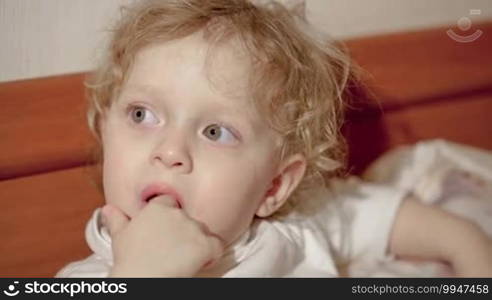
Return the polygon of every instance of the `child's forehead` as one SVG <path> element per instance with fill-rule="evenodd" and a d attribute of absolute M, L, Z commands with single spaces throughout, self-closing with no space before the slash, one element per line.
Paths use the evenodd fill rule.
<path fill-rule="evenodd" d="M 151 45 L 138 51 L 133 65 L 128 71 L 128 77 L 121 87 L 120 98 L 127 99 L 148 99 L 155 103 L 164 102 L 174 99 L 180 99 L 172 102 L 176 105 L 180 104 L 188 96 L 195 99 L 201 99 L 197 103 L 205 109 L 226 113 L 252 121 L 264 123 L 263 117 L 259 114 L 249 86 L 250 65 L 244 55 L 231 45 L 210 45 L 199 36 L 190 36 L 185 38 Z"/>
<path fill-rule="evenodd" d="M 211 37 L 206 38 L 202 29 L 199 31 L 184 37 L 165 41 L 158 41 L 150 44 L 142 48 L 136 52 L 136 62 L 144 56 L 149 56 L 149 53 L 165 50 L 166 54 L 166 59 L 170 61 L 187 61 L 191 57 L 202 60 L 209 67 L 233 69 L 240 69 L 243 71 L 249 71 L 252 63 L 251 55 L 244 45 L 237 38 L 231 37 L 232 38 L 218 40 Z"/>
<path fill-rule="evenodd" d="M 152 90 L 152 85 L 164 87 L 174 82 L 181 83 L 185 89 L 197 89 L 198 84 L 205 85 L 216 93 L 232 101 L 245 104 L 251 104 L 253 95 L 250 82 L 251 76 L 253 72 L 248 54 L 235 43 L 227 43 L 213 44 L 203 38 L 202 34 L 199 32 L 180 39 L 152 44 L 137 51 L 134 62 L 127 72 L 126 80 L 122 87 L 124 91 L 148 92 Z M 188 80 L 188 82 L 176 80 L 179 75 Z"/>

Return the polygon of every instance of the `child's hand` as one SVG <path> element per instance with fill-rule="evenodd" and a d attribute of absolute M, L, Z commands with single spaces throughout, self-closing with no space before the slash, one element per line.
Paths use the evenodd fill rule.
<path fill-rule="evenodd" d="M 175 202 L 170 196 L 161 196 L 155 198 L 144 207 L 137 216 L 131 220 L 120 210 L 114 206 L 106 205 L 103 209 L 103 214 L 111 235 L 114 260 L 114 264 L 109 276 L 114 277 L 190 277 L 196 274 L 201 268 L 219 258 L 223 249 L 221 242 L 218 238 L 206 232 L 206 228 L 188 217 L 184 211 L 175 207 Z"/>

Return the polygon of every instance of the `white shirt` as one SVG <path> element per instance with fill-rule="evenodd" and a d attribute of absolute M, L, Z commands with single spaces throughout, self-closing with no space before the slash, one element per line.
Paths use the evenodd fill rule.
<path fill-rule="evenodd" d="M 390 233 L 397 210 L 406 193 L 402 190 L 396 189 L 387 186 L 364 183 L 355 178 L 334 181 L 330 190 L 324 189 L 313 190 L 306 194 L 305 200 L 296 211 L 282 218 L 256 219 L 248 231 L 227 249 L 222 259 L 214 270 L 219 272 L 196 274 L 200 276 L 227 277 L 335 277 L 339 275 L 336 265 L 353 261 L 380 260 L 390 259 L 386 252 Z M 57 277 L 106 277 L 112 265 L 111 239 L 107 231 L 100 222 L 100 209 L 96 209 L 85 230 L 87 243 L 94 253 L 86 259 L 71 263 L 58 272 Z"/>

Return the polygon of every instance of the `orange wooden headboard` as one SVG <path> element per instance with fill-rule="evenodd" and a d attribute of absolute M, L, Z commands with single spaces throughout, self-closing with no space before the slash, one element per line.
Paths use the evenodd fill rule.
<path fill-rule="evenodd" d="M 46 78 L 0 83 L 0 221 L 0 233 L 2 237 L 0 263 L 0 276 L 51 276 L 67 262 L 82 258 L 89 254 L 83 234 L 85 223 L 94 208 L 102 205 L 103 199 L 89 177 L 90 151 L 94 144 L 86 125 L 83 85 L 84 73 Z M 350 144 L 350 163 L 352 172 L 357 173 L 382 152 L 396 145 L 416 142 L 423 139 L 439 137 L 492 150 L 492 55 L 492 22 L 474 25 L 484 33 L 476 42 L 465 44 L 451 40 L 446 34 L 446 28 L 369 37 L 346 41 L 354 58 L 371 76 L 369 83 L 376 96 L 377 102 L 358 101 L 349 113 L 344 130 Z"/>

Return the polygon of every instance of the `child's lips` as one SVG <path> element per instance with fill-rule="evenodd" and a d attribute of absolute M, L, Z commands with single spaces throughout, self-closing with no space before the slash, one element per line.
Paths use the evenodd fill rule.
<path fill-rule="evenodd" d="M 173 188 L 166 184 L 162 183 L 154 183 L 147 186 L 142 190 L 140 199 L 141 203 L 145 204 L 151 201 L 157 197 L 164 196 L 171 196 L 175 200 L 177 208 L 182 208 L 182 198 Z"/>

